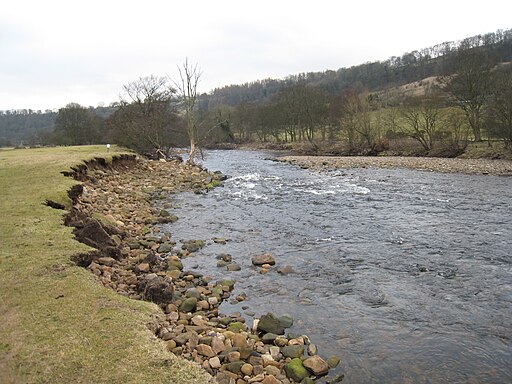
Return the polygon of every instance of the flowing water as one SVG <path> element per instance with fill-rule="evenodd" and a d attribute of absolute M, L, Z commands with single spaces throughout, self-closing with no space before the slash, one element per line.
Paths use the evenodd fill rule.
<path fill-rule="evenodd" d="M 209 239 L 220 236 L 230 240 L 224 245 L 211 242 L 193 257 L 185 259 L 185 268 L 195 268 L 213 278 L 230 278 L 236 281 L 234 295 L 246 292 L 248 299 L 240 304 L 224 303 L 220 309 L 224 313 L 251 311 L 259 315 L 272 312 L 278 315 L 289 314 L 296 320 L 291 332 L 308 335 L 318 347 L 321 356 L 338 355 L 341 361 L 338 371 L 345 373 L 344 383 L 512 383 L 512 178 L 437 173 L 400 169 L 357 169 L 317 172 L 267 160 L 268 153 L 240 151 L 210 151 L 203 164 L 210 170 L 219 170 L 230 176 L 225 185 L 204 195 L 186 193 L 173 196 L 171 201 L 180 219 L 168 228 L 174 239 Z M 296 273 L 280 276 L 275 270 L 263 276 L 251 263 L 251 256 L 270 251 L 276 258 L 278 266 L 291 266 Z M 216 255 L 228 252 L 242 268 L 241 272 L 230 272 L 216 266 Z"/>

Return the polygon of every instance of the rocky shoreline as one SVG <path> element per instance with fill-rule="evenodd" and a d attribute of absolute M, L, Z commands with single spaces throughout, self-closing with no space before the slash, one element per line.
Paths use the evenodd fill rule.
<path fill-rule="evenodd" d="M 199 167 L 188 165 L 179 160 L 165 161 L 151 161 L 139 159 L 132 155 L 122 155 L 108 163 L 103 159 L 94 159 L 63 173 L 82 182 L 69 191 L 74 206 L 65 219 L 65 224 L 74 227 L 74 234 L 78 240 L 96 249 L 92 252 L 75 255 L 74 261 L 92 272 L 104 286 L 130 298 L 155 302 L 162 310 L 149 325 L 156 336 L 162 339 L 170 352 L 199 364 L 221 384 L 244 384 L 336 383 L 344 379 L 342 374 L 327 374 L 340 363 L 335 355 L 324 360 L 318 354 L 317 347 L 304 335 L 285 334 L 285 330 L 293 325 L 293 319 L 287 316 L 278 317 L 270 313 L 253 320 L 252 326 L 248 326 L 244 317 L 239 313 L 224 315 L 219 312 L 220 304 L 229 297 L 235 283 L 229 279 L 214 281 L 198 272 L 184 270 L 182 260 L 205 245 L 205 239 L 189 239 L 178 249 L 171 233 L 164 232 L 161 225 L 179 220 L 173 213 L 169 197 L 176 192 L 187 190 L 203 193 L 221 184 L 223 175 L 209 173 Z M 253 258 L 253 264 L 261 268 L 262 274 L 276 263 L 269 254 Z M 246 298 L 241 294 L 236 300 L 242 301 Z"/>
<path fill-rule="evenodd" d="M 318 156 L 284 156 L 276 158 L 276 160 L 298 165 L 304 168 L 323 169 L 375 168 L 404 168 L 421 170 L 433 172 L 474 174 L 502 176 L 512 176 L 512 161 L 508 160 L 475 159 L 463 158 L 444 158 L 422 157 L 375 156 L 373 157 L 364 156 L 342 157 Z"/>

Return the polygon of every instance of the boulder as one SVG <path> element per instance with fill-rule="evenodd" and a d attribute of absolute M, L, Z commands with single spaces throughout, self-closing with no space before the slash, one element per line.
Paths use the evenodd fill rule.
<path fill-rule="evenodd" d="M 329 368 L 333 368 L 337 367 L 340 361 L 340 358 L 336 356 L 330 356 L 326 361 L 329 367 Z"/>
<path fill-rule="evenodd" d="M 252 264 L 256 266 L 261 266 L 265 264 L 274 265 L 275 265 L 275 258 L 269 253 L 265 253 L 265 254 L 253 256 L 252 259 Z"/>
<path fill-rule="evenodd" d="M 284 347 L 283 346 L 282 351 L 281 351 L 284 357 L 297 358 L 299 358 L 303 356 L 304 352 L 304 347 L 300 345 L 289 345 Z"/>
<path fill-rule="evenodd" d="M 295 358 L 283 366 L 287 377 L 293 380 L 298 383 L 299 383 L 305 378 L 309 376 L 308 372 L 304 366 L 300 358 Z"/>
<path fill-rule="evenodd" d="M 212 349 L 209 345 L 203 344 L 199 344 L 197 347 L 197 353 L 208 358 L 214 357 L 215 355 L 214 351 Z"/>
<path fill-rule="evenodd" d="M 226 266 L 227 271 L 239 271 L 241 270 L 241 266 L 239 264 L 235 263 L 231 263 Z"/>
<path fill-rule="evenodd" d="M 267 375 L 261 383 L 262 384 L 282 384 L 282 382 L 280 380 L 276 379 L 276 377 L 272 375 Z"/>
<path fill-rule="evenodd" d="M 259 320 L 258 324 L 257 329 L 266 333 L 273 333 L 279 335 L 284 334 L 284 328 L 279 321 L 279 320 L 275 315 L 271 313 L 267 313 L 267 314 L 262 316 Z"/>
<path fill-rule="evenodd" d="M 195 311 L 197 304 L 197 298 L 193 297 L 189 297 L 182 302 L 179 308 L 181 312 L 185 312 L 186 313 Z"/>
<path fill-rule="evenodd" d="M 304 367 L 314 374 L 316 376 L 322 376 L 328 373 L 329 367 L 327 363 L 320 357 L 318 355 L 314 355 L 304 360 L 303 363 Z"/>

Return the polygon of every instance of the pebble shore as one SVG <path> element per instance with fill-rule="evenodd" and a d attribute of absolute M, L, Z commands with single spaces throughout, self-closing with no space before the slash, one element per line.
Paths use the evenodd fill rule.
<path fill-rule="evenodd" d="M 64 221 L 73 228 L 76 238 L 97 250 L 75 256 L 74 261 L 92 272 L 104 286 L 130 298 L 155 302 L 161 309 L 148 326 L 163 342 L 168 351 L 200 365 L 220 384 L 240 384 L 259 383 L 263 384 L 322 383 L 334 384 L 343 380 L 343 374 L 333 372 L 340 360 L 335 355 L 323 359 L 312 341 L 305 335 L 294 334 L 285 330 L 293 326 L 293 319 L 286 315 L 262 314 L 249 325 L 240 313 L 223 314 L 218 310 L 222 302 L 230 298 L 235 282 L 229 279 L 214 281 L 198 272 L 185 270 L 182 261 L 210 242 L 221 242 L 223 239 L 190 239 L 177 248 L 171 232 L 164 231 L 162 224 L 172 223 L 180 218 L 173 214 L 171 194 L 185 190 L 203 193 L 222 183 L 223 175 L 209 173 L 202 169 L 179 161 L 146 161 L 127 156 L 108 165 L 103 159 L 92 160 L 65 174 L 83 182 L 69 192 L 74 207 Z M 254 273 L 263 273 L 277 263 L 270 254 L 253 257 Z M 236 295 L 235 300 L 242 301 L 247 298 L 243 295 Z"/>
<path fill-rule="evenodd" d="M 377 168 L 404 168 L 421 170 L 433 172 L 474 174 L 502 176 L 512 176 L 512 161 L 508 160 L 475 159 L 455 158 L 406 157 L 391 156 L 373 157 L 358 156 L 350 157 L 307 156 L 285 156 L 276 158 L 276 160 L 298 165 L 304 168 L 323 169 Z"/>

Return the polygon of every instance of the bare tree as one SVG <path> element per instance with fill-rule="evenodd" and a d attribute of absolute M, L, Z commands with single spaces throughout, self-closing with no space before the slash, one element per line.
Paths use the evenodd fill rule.
<path fill-rule="evenodd" d="M 491 70 L 493 66 L 493 61 L 486 52 L 478 48 L 463 46 L 459 47 L 459 52 L 455 56 L 454 75 L 441 78 L 441 83 L 443 88 L 448 94 L 455 105 L 463 110 L 471 127 L 475 141 L 482 141 L 481 132 L 482 118 L 486 101 L 490 93 L 491 79 Z"/>
<path fill-rule="evenodd" d="M 434 147 L 434 141 L 445 124 L 441 100 L 438 95 L 434 93 L 423 97 L 413 98 L 403 107 L 402 112 L 403 117 L 406 123 L 404 127 L 404 132 L 410 137 L 419 141 L 427 153 Z"/>
<path fill-rule="evenodd" d="M 198 129 L 197 102 L 198 96 L 197 87 L 202 73 L 197 64 L 193 65 L 189 64 L 188 57 L 180 68 L 180 65 L 178 67 L 180 78 L 180 82 L 173 81 L 178 91 L 178 98 L 184 109 L 188 136 L 189 137 L 190 147 L 188 162 L 190 163 L 194 163 L 198 147 Z"/>
<path fill-rule="evenodd" d="M 109 119 L 109 124 L 114 132 L 114 136 L 119 143 L 143 152 L 152 150 L 165 157 L 172 146 L 176 145 L 176 141 L 179 136 L 180 125 L 176 114 L 171 107 L 171 99 L 175 92 L 167 78 L 153 76 L 142 77 L 123 86 L 123 91 L 119 108 Z"/>

